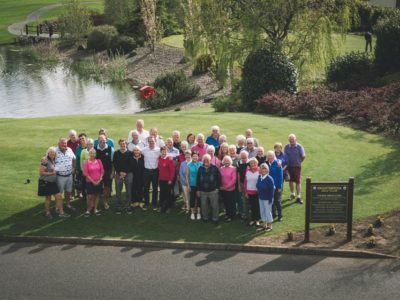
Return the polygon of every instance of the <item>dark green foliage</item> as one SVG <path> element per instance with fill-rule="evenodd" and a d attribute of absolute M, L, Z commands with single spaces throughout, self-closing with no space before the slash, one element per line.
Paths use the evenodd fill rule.
<path fill-rule="evenodd" d="M 103 25 L 101 26 L 95 27 L 89 35 L 88 38 L 87 44 L 87 48 L 90 50 L 101 51 L 110 49 L 113 39 L 117 37 L 118 33 L 117 29 L 113 26 L 107 25 Z"/>
<path fill-rule="evenodd" d="M 249 54 L 245 61 L 242 74 L 241 93 L 242 103 L 247 110 L 252 110 L 255 106 L 255 101 L 265 94 L 280 90 L 284 90 L 293 93 L 297 90 L 297 71 L 295 66 L 291 63 L 287 57 L 278 50 L 274 49 L 261 48 Z"/>
<path fill-rule="evenodd" d="M 366 2 L 362 1 L 355 1 L 353 7 L 353 14 L 351 27 L 351 31 L 356 32 L 371 31 L 376 24 L 379 18 L 384 15 L 388 9 L 384 7 L 380 6 L 373 6 Z"/>
<path fill-rule="evenodd" d="M 397 10 L 380 19 L 374 29 L 376 36 L 375 59 L 376 64 L 378 68 L 382 71 L 396 71 L 400 70 L 400 11 Z"/>
<path fill-rule="evenodd" d="M 235 97 L 232 95 L 228 96 L 224 96 L 218 97 L 212 102 L 212 106 L 216 112 L 236 112 L 241 110 L 241 103 L 240 98 Z"/>
<path fill-rule="evenodd" d="M 373 61 L 370 56 L 366 53 L 361 53 L 351 52 L 351 53 L 338 57 L 331 62 L 327 68 L 326 77 L 327 83 L 335 86 L 340 89 L 353 89 L 358 88 L 363 86 L 367 86 L 372 84 L 373 77 Z"/>
<path fill-rule="evenodd" d="M 198 95 L 200 91 L 200 87 L 196 85 L 185 75 L 183 71 L 175 71 L 177 72 L 170 73 L 157 77 L 154 83 L 155 94 L 151 100 L 145 100 L 144 105 L 152 109 L 157 109 L 166 107 L 172 105 L 190 100 L 194 98 Z"/>
<path fill-rule="evenodd" d="M 195 64 L 192 74 L 195 75 L 199 75 L 207 73 L 211 68 L 213 64 L 213 60 L 210 54 L 204 54 L 206 55 L 202 55 L 197 58 Z"/>
<path fill-rule="evenodd" d="M 113 53 L 119 53 L 126 54 L 131 52 L 137 48 L 137 45 L 135 39 L 131 37 L 118 35 L 120 36 L 115 36 L 111 42 L 110 49 Z"/>
<path fill-rule="evenodd" d="M 160 22 L 160 31 L 161 29 L 160 35 L 164 37 L 177 34 L 181 34 L 183 32 L 181 26 L 179 25 L 179 21 L 178 17 L 181 12 L 181 8 L 178 0 L 163 0 L 157 2 L 156 10 L 156 14 Z"/>
<path fill-rule="evenodd" d="M 138 46 L 143 46 L 145 42 L 147 34 L 146 31 L 146 27 L 144 24 L 142 16 L 141 17 L 140 7 L 138 3 L 136 3 L 133 9 L 132 16 L 127 22 L 123 23 L 118 23 L 117 28 L 119 32 L 120 33 L 124 35 L 129 36 L 134 38 Z"/>

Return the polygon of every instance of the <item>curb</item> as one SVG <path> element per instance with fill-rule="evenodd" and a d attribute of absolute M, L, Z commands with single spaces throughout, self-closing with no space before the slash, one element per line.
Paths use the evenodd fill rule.
<path fill-rule="evenodd" d="M 364 258 L 399 259 L 399 257 L 391 255 L 362 251 L 343 250 L 314 248 L 300 248 L 278 247 L 274 247 L 251 245 L 216 243 L 182 242 L 176 241 L 131 240 L 111 239 L 88 238 L 66 237 L 34 236 L 0 235 L 0 242 L 23 242 L 46 243 L 64 244 L 85 245 L 110 246 L 127 247 L 146 247 L 153 248 L 174 249 L 220 251 L 248 252 L 249 253 L 276 254 L 303 255 L 315 255 L 332 257 L 353 258 Z"/>

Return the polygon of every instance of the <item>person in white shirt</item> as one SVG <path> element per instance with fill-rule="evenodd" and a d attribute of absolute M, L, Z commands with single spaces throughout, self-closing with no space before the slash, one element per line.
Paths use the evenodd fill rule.
<path fill-rule="evenodd" d="M 150 131 L 149 136 L 152 136 L 154 138 L 155 144 L 156 147 L 160 148 L 164 146 L 165 146 L 165 144 L 162 138 L 158 134 L 158 129 L 154 127 L 155 128 L 151 128 Z M 145 144 L 147 148 L 148 146 L 148 140 L 146 138 Z"/>
<path fill-rule="evenodd" d="M 146 143 L 147 137 L 149 136 L 149 132 L 148 131 L 144 129 L 144 122 L 142 119 L 138 119 L 136 122 L 136 129 L 131 130 L 128 135 L 127 142 L 130 143 L 132 139 L 132 131 L 136 130 L 139 136 L 139 140 L 144 143 Z"/>
<path fill-rule="evenodd" d="M 158 162 L 160 155 L 160 148 L 156 147 L 154 138 L 150 135 L 147 140 L 148 142 L 148 147 L 145 147 L 142 151 L 144 158 L 144 165 L 145 167 L 143 176 L 144 184 L 144 198 L 145 204 L 144 209 L 149 209 L 149 198 L 150 182 L 152 185 L 152 202 L 153 210 L 157 210 L 158 192 Z"/>
<path fill-rule="evenodd" d="M 131 131 L 131 140 L 128 144 L 128 147 L 127 147 L 129 151 L 133 152 L 133 149 L 137 146 L 141 148 L 139 149 L 143 149 L 145 147 L 145 143 L 144 143 L 141 141 L 140 141 L 138 132 L 136 130 L 132 130 L 134 131 Z"/>

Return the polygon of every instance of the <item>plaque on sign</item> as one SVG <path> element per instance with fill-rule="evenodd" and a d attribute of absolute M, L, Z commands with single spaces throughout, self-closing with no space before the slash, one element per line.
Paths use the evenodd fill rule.
<path fill-rule="evenodd" d="M 351 241 L 353 198 L 353 193 L 354 179 L 350 177 L 349 182 L 311 182 L 311 178 L 307 178 L 306 205 L 305 239 L 305 243 L 309 241 L 310 223 L 347 223 L 347 239 Z"/>
<path fill-rule="evenodd" d="M 311 199 L 310 222 L 315 223 L 334 223 L 347 222 L 348 192 L 348 184 L 324 183 L 311 183 Z"/>

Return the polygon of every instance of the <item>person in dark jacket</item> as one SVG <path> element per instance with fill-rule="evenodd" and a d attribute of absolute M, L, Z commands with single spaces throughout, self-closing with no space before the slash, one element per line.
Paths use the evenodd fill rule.
<path fill-rule="evenodd" d="M 261 219 L 263 223 L 263 230 L 268 232 L 272 230 L 272 224 L 273 220 L 272 215 L 272 208 L 274 197 L 275 186 L 273 178 L 269 174 L 269 166 L 265 163 L 260 166 L 260 174 L 256 185 L 259 198 L 260 210 Z"/>
<path fill-rule="evenodd" d="M 199 199 L 200 197 L 203 221 L 207 222 L 210 218 L 214 223 L 218 223 L 219 219 L 219 207 L 218 190 L 220 186 L 220 174 L 219 170 L 215 165 L 211 164 L 211 159 L 210 155 L 206 154 L 203 157 L 203 165 L 199 167 L 197 175 L 197 192 Z"/>
<path fill-rule="evenodd" d="M 132 199 L 132 186 L 133 178 L 132 167 L 130 161 L 132 158 L 132 154 L 127 148 L 127 144 L 125 140 L 121 139 L 120 138 L 119 142 L 120 149 L 114 152 L 113 163 L 115 171 L 114 178 L 115 182 L 116 200 L 116 213 L 119 215 L 124 208 L 128 214 L 132 213 L 131 203 Z M 122 199 L 122 189 L 125 184 L 126 196 L 126 200 L 123 204 Z"/>
<path fill-rule="evenodd" d="M 272 214 L 273 218 L 278 217 L 278 221 L 281 222 L 282 220 L 282 198 L 283 178 L 283 174 L 282 163 L 276 157 L 274 151 L 271 150 L 267 152 L 267 163 L 270 169 L 269 174 L 274 180 L 275 185 L 274 200 L 272 208 Z"/>
<path fill-rule="evenodd" d="M 143 208 L 144 204 L 143 197 L 144 185 L 143 176 L 145 167 L 144 166 L 144 157 L 141 152 L 141 148 L 138 146 L 134 146 L 132 153 L 132 158 L 130 162 L 132 167 L 133 178 L 132 187 L 132 200 L 134 207 L 139 208 L 137 207 Z"/>
<path fill-rule="evenodd" d="M 104 185 L 103 191 L 104 201 L 104 207 L 106 210 L 109 209 L 109 201 L 111 190 L 112 180 L 114 176 L 114 167 L 112 162 L 114 153 L 114 148 L 110 146 L 106 143 L 107 139 L 106 136 L 101 134 L 98 138 L 98 144 L 96 148 L 96 157 L 102 162 L 104 169 L 103 183 Z"/>

